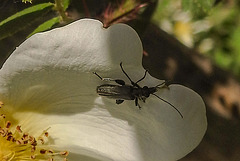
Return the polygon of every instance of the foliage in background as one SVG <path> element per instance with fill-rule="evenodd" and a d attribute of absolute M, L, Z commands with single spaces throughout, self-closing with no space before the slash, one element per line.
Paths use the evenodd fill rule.
<path fill-rule="evenodd" d="M 48 20 L 39 25 L 28 37 L 37 32 L 44 31 L 49 29 L 54 25 L 60 23 L 61 21 L 65 21 L 68 22 L 69 20 L 65 14 L 65 12 L 69 5 L 70 1 L 71 0 L 55 0 L 55 3 L 50 2 L 44 3 L 34 4 L 27 8 L 23 10 L 18 12 L 4 20 L 0 22 L 0 40 L 1 40 L 29 27 L 35 21 L 40 17 L 42 16 L 46 16 L 48 14 L 52 11 L 58 12 L 55 17 Z M 22 2 L 26 3 L 28 2 L 33 4 L 32 0 L 22 0 Z"/>
<path fill-rule="evenodd" d="M 46 3 L 42 2 L 35 4 L 35 0 L 22 0 L 23 4 L 28 2 L 32 4 L 31 6 L 21 11 L 20 11 L 4 20 L 0 24 L 0 40 L 10 36 L 24 29 L 32 24 L 38 17 L 45 16 L 51 12 L 56 12 L 56 15 L 53 17 L 48 17 L 50 18 L 38 26 L 28 37 L 35 33 L 47 30 L 51 28 L 55 25 L 62 22 L 69 23 L 71 20 L 67 13 L 67 10 L 70 4 L 70 0 L 55 0 L 54 2 L 50 1 Z M 115 1 L 109 1 L 105 10 L 103 18 L 103 21 L 108 23 L 108 25 L 111 25 L 113 20 L 116 20 L 118 23 L 120 18 L 123 22 L 131 19 L 136 18 L 137 13 L 140 9 L 152 1 L 151 0 L 143 2 L 139 0 L 123 0 L 121 1 L 117 0 Z M 182 0 L 183 9 L 191 11 L 195 15 L 201 15 L 207 13 L 210 9 L 212 4 L 211 0 L 202 1 L 200 0 Z M 84 9 L 86 14 L 87 12 L 89 17 L 88 9 L 87 2 L 88 1 L 82 0 L 82 4 Z M 111 7 L 115 5 L 113 4 L 117 4 L 117 7 Z M 128 16 L 131 15 L 131 18 Z M 97 15 L 100 16 L 102 15 Z"/>
<path fill-rule="evenodd" d="M 203 17 L 207 15 L 208 15 L 209 12 L 213 5 L 214 1 L 215 0 L 182 0 L 182 4 L 181 4 L 183 9 L 186 11 L 190 11 L 194 18 L 195 17 Z"/>
<path fill-rule="evenodd" d="M 28 3 L 26 2 L 32 3 L 32 0 L 22 0 L 23 3 Z"/>
<path fill-rule="evenodd" d="M 53 8 L 54 4 L 52 3 L 44 3 L 36 5 L 23 10 L 9 17 L 1 22 L 0 23 L 0 39 L 3 39 L 14 34 L 19 31 L 20 31 L 26 27 L 28 27 L 28 25 L 34 21 L 35 17 L 41 16 L 48 12 Z"/>
<path fill-rule="evenodd" d="M 66 24 L 77 19 L 86 17 L 97 18 L 104 22 L 106 26 L 119 22 L 126 22 L 132 19 L 138 19 L 138 16 L 142 14 L 142 9 L 145 9 L 154 2 L 158 1 L 158 6 L 157 6 L 152 20 L 166 31 L 174 35 L 187 46 L 195 48 L 213 59 L 217 64 L 223 68 L 230 70 L 240 78 L 240 44 L 240 20 L 238 15 L 240 14 L 240 3 L 236 0 L 223 1 L 208 0 L 149 0 L 145 1 L 141 0 L 92 0 L 88 1 L 84 0 L 79 1 L 61 0 L 22 0 L 23 4 L 26 4 L 26 8 L 14 14 L 0 22 L 0 40 L 10 37 L 28 28 L 37 20 L 41 17 L 46 17 L 43 22 L 39 23 L 37 27 L 33 28 L 26 36 L 26 38 L 36 33 L 48 30 L 58 25 Z"/>
<path fill-rule="evenodd" d="M 174 35 L 183 43 L 188 46 L 197 49 L 199 52 L 211 57 L 214 62 L 220 67 L 230 71 L 236 75 L 240 79 L 240 21 L 239 17 L 240 13 L 240 2 L 236 0 L 224 1 L 218 1 L 211 10 L 208 11 L 209 15 L 205 17 L 200 16 L 196 19 L 196 15 L 193 10 L 193 12 L 184 12 L 181 7 L 181 3 L 174 0 L 161 0 L 153 17 L 153 21 L 166 31 Z M 209 4 L 214 2 L 208 1 Z M 205 6 L 209 9 L 211 8 Z"/>

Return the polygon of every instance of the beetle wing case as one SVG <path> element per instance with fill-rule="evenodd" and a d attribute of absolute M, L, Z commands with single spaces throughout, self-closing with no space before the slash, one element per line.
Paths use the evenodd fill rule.
<path fill-rule="evenodd" d="M 107 96 L 109 98 L 119 99 L 130 100 L 134 100 L 136 96 L 132 95 L 133 87 L 128 85 L 120 86 L 118 85 L 104 84 L 103 85 L 97 86 L 97 93 L 102 96 Z"/>

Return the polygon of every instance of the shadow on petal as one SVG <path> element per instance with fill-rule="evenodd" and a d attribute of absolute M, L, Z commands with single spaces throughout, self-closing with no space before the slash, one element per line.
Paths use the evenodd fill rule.
<path fill-rule="evenodd" d="M 205 106 L 200 96 L 193 91 L 185 87 L 178 85 L 171 85 L 170 90 L 164 89 L 163 92 L 158 93 L 159 95 L 175 105 L 177 106 L 185 118 L 182 118 L 172 107 L 153 96 L 147 99 L 146 103 L 140 102 L 143 108 L 140 110 L 135 106 L 134 101 L 124 101 L 121 105 L 116 105 L 113 100 L 106 98 L 102 98 L 102 103 L 114 118 L 121 120 L 126 120 L 129 125 L 134 129 L 135 129 L 138 147 L 141 153 L 143 160 L 159 161 L 172 160 L 178 160 L 193 150 L 201 141 L 205 133 L 207 125 Z M 122 124 L 122 128 L 127 125 Z"/>
<path fill-rule="evenodd" d="M 81 161 L 104 161 L 102 160 L 107 161 L 112 161 L 114 160 L 105 157 L 95 156 L 93 155 L 92 157 L 90 154 L 90 156 L 74 153 L 70 153 L 70 155 L 66 158 L 69 160 L 73 160 L 78 161 L 76 160 Z M 99 158 L 101 159 L 96 159 Z"/>
<path fill-rule="evenodd" d="M 93 81 L 94 75 L 91 73 L 81 73 L 73 70 L 63 69 L 65 70 L 49 68 L 45 68 L 38 71 L 28 71 L 20 72 L 14 75 L 8 80 L 6 82 L 8 83 L 1 89 L 5 88 L 6 92 L 2 94 L 2 98 L 5 104 L 13 108 L 17 111 L 32 111 L 47 114 L 58 114 L 62 115 L 73 114 L 82 112 L 90 110 L 94 105 L 94 99 L 99 95 L 96 95 L 96 81 Z"/>

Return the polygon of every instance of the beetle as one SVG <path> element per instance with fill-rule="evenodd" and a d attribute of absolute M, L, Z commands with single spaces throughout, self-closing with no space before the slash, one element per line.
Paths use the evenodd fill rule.
<path fill-rule="evenodd" d="M 176 110 L 183 119 L 183 116 L 179 110 L 173 105 L 169 102 L 154 93 L 158 91 L 156 90 L 165 87 L 169 88 L 168 87 L 164 82 L 153 87 L 144 86 L 142 87 L 137 84 L 142 81 L 145 78 L 148 71 L 146 70 L 143 77 L 134 83 L 132 80 L 124 70 L 121 61 L 120 65 L 121 69 L 124 74 L 129 80 L 131 83 L 131 85 L 126 84 L 124 80 L 119 79 L 103 78 L 98 74 L 95 72 L 93 72 L 97 77 L 103 81 L 113 81 L 117 83 L 119 85 L 108 84 L 104 84 L 99 86 L 98 85 L 96 90 L 98 95 L 103 96 L 107 96 L 105 97 L 116 99 L 116 104 L 120 104 L 124 102 L 124 100 L 134 100 L 135 102 L 135 106 L 138 106 L 140 110 L 141 108 L 138 101 L 140 101 L 139 100 L 144 102 L 145 104 L 145 100 L 151 95 L 155 96 L 159 99 L 166 103 Z"/>

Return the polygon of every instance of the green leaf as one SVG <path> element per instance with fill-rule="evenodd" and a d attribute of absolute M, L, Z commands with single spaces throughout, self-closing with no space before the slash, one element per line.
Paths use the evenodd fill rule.
<path fill-rule="evenodd" d="M 232 64 L 234 60 L 233 59 L 231 55 L 227 53 L 224 52 L 224 51 L 220 49 L 216 51 L 214 57 L 215 62 L 222 68 L 227 69 L 229 69 L 231 64 Z"/>
<path fill-rule="evenodd" d="M 239 60 L 240 63 L 240 44 L 239 46 L 240 42 L 240 27 L 236 27 L 232 33 L 230 38 L 229 43 L 234 52 L 238 54 Z"/>
<path fill-rule="evenodd" d="M 37 27 L 28 37 L 29 37 L 36 33 L 48 30 L 49 28 L 50 30 L 52 26 L 60 22 L 60 17 L 56 17 L 54 18 L 53 18 L 45 22 Z"/>
<path fill-rule="evenodd" d="M 155 22 L 159 22 L 159 19 L 160 21 L 163 17 L 167 17 L 169 14 L 169 12 L 167 12 L 167 5 L 168 7 L 171 1 L 167 0 L 160 0 L 162 1 L 158 3 L 154 14 L 152 18 Z"/>
<path fill-rule="evenodd" d="M 28 8 L 16 13 L 17 14 L 15 14 L 0 22 L 0 40 L 12 35 L 17 32 L 27 27 L 33 23 L 33 21 L 37 20 L 38 17 L 40 17 L 48 12 L 53 8 L 54 4 L 52 3 L 42 3 Z"/>
<path fill-rule="evenodd" d="M 214 0 L 182 0 L 182 8 L 186 11 L 190 11 L 192 13 L 193 17 L 199 17 L 206 16 L 208 14 L 210 10 L 213 6 Z"/>
<path fill-rule="evenodd" d="M 65 12 L 68 7 L 70 3 L 70 0 L 63 0 L 63 7 Z"/>

